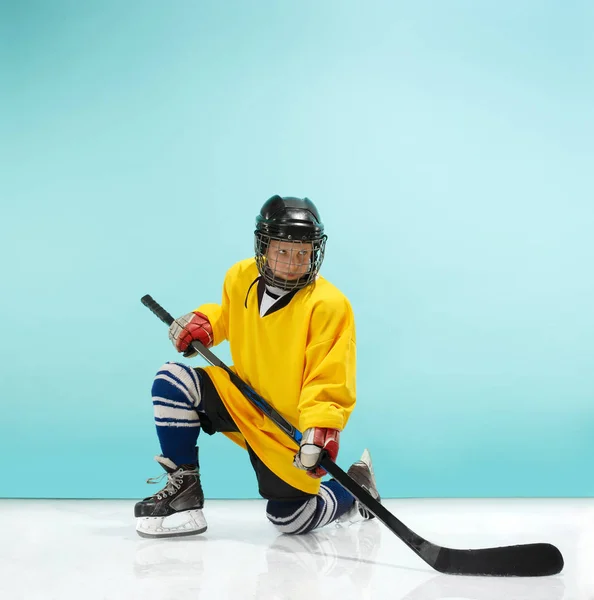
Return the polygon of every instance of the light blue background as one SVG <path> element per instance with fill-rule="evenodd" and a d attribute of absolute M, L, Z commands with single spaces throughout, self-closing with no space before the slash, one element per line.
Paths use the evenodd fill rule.
<path fill-rule="evenodd" d="M 154 371 L 175 356 L 164 327 L 138 300 L 148 292 L 177 316 L 205 301 L 218 301 L 224 273 L 232 263 L 251 254 L 253 222 L 260 205 L 272 194 L 307 195 L 319 205 L 330 237 L 323 274 L 350 296 L 358 325 L 358 406 L 343 438 L 339 462 L 345 469 L 369 444 L 383 496 L 589 496 L 593 494 L 594 420 L 594 167 L 594 10 L 592 2 L 513 1 L 349 2 L 344 0 L 196 2 L 39 0 L 1 3 L 2 42 L 1 335 L 0 496 L 140 498 L 153 490 L 143 480 L 160 472 L 149 391 Z M 204 482 L 208 497 L 257 497 L 248 457 L 224 437 L 200 436 Z M 227 361 L 228 348 L 217 351 Z"/>

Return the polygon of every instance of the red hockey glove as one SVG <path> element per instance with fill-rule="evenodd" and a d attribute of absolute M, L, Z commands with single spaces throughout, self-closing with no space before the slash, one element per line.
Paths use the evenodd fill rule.
<path fill-rule="evenodd" d="M 296 467 L 307 471 L 308 475 L 316 479 L 323 477 L 327 473 L 319 464 L 321 457 L 322 450 L 326 451 L 330 459 L 334 461 L 337 456 L 339 448 L 339 430 L 334 429 L 313 427 L 315 428 L 309 428 L 303 433 L 300 448 L 294 459 L 294 464 Z"/>
<path fill-rule="evenodd" d="M 184 356 L 189 357 L 198 355 L 190 346 L 191 342 L 196 340 L 201 342 L 207 348 L 211 347 L 214 339 L 212 327 L 207 317 L 203 314 L 199 312 L 193 312 L 185 315 L 174 320 L 169 329 L 169 338 L 179 352 L 184 352 Z"/>

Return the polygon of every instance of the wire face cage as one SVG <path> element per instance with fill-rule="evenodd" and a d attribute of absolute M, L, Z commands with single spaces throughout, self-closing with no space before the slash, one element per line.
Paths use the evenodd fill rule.
<path fill-rule="evenodd" d="M 255 256 L 258 269 L 260 274 L 268 285 L 287 291 L 299 290 L 313 282 L 320 270 L 324 257 L 327 236 L 323 235 L 317 239 L 306 239 L 294 240 L 289 237 L 276 237 L 256 230 L 255 235 Z"/>

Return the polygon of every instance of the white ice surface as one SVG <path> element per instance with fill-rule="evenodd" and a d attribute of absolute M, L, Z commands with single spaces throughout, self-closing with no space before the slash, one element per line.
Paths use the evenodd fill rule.
<path fill-rule="evenodd" d="M 36 600 L 104 599 L 183 600 L 229 599 L 336 600 L 356 599 L 457 600 L 594 600 L 594 500 L 388 500 L 384 504 L 407 525 L 432 542 L 452 547 L 468 548 L 546 541 L 556 544 L 565 556 L 565 568 L 559 576 L 529 579 L 445 576 L 433 571 L 377 520 L 340 528 L 333 524 L 306 536 L 280 536 L 264 517 L 265 501 L 209 500 L 205 512 L 209 527 L 207 533 L 191 538 L 153 541 L 139 538 L 134 530 L 133 501 L 113 500 L 0 500 L 0 598 Z"/>

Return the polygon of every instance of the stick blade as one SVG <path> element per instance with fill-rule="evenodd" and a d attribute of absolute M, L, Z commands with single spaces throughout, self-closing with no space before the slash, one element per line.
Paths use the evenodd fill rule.
<path fill-rule="evenodd" d="M 440 550 L 432 566 L 438 571 L 447 574 L 468 575 L 505 576 L 532 577 L 553 575 L 558 573 L 563 569 L 564 561 L 559 549 L 547 543 L 530 544 L 492 548 L 463 550 L 444 548 Z"/>

